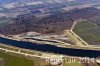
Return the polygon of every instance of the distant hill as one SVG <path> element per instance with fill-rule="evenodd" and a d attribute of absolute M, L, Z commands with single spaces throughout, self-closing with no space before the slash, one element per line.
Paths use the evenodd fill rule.
<path fill-rule="evenodd" d="M 91 18 L 91 17 L 100 15 L 100 11 L 99 9 L 91 8 L 85 8 L 83 9 L 74 9 L 70 11 L 63 13 L 56 13 L 52 14 L 49 16 L 42 18 L 38 18 L 31 14 L 27 14 L 21 15 L 14 19 L 12 19 L 13 21 L 13 23 L 7 25 L 2 27 L 0 27 L 0 33 L 5 34 L 18 34 L 27 32 L 32 31 L 41 33 L 46 34 L 50 34 L 48 33 L 52 34 L 56 33 L 54 34 L 61 34 L 64 30 L 69 29 L 72 25 L 75 19 L 76 20 L 81 18 L 86 19 Z"/>
<path fill-rule="evenodd" d="M 0 33 L 5 34 L 18 34 L 26 32 L 33 31 L 43 33 L 52 33 L 61 34 L 65 29 L 69 29 L 72 25 L 74 21 L 75 20 L 81 18 L 86 19 L 91 18 L 91 17 L 100 15 L 100 10 L 95 8 L 86 8 L 88 7 L 84 8 L 72 8 L 76 5 L 81 5 L 85 3 L 86 5 L 86 3 L 99 2 L 99 0 L 0 0 L 0 4 L 3 4 L 3 6 L 0 6 L 1 10 L 0 11 L 0 15 L 1 17 L 5 17 L 5 18 L 3 21 L 1 18 L 0 25 L 1 25 L 0 28 Z M 26 6 L 19 6 L 19 4 L 18 4 L 16 5 L 16 2 L 21 4 L 24 3 L 25 5 Z M 34 3 L 38 3 L 35 1 L 39 1 L 39 3 L 43 2 L 41 3 L 43 4 L 36 4 Z M 26 3 L 30 4 L 28 5 L 26 5 Z M 69 7 L 72 6 L 71 8 Z M 29 1 L 30 3 L 28 3 Z M 17 6 L 18 5 L 18 8 Z M 12 8 L 9 8 L 10 7 Z M 66 8 L 67 7 L 69 8 Z M 5 15 L 7 16 L 4 16 Z"/>
<path fill-rule="evenodd" d="M 0 4 L 5 4 L 15 2 L 20 2 L 20 3 L 24 2 L 28 2 L 39 1 L 53 1 L 56 2 L 54 1 L 58 2 L 56 1 L 68 2 L 72 2 L 70 1 L 75 2 L 79 2 L 84 3 L 88 2 L 91 3 L 100 2 L 100 0 L 0 0 Z"/>

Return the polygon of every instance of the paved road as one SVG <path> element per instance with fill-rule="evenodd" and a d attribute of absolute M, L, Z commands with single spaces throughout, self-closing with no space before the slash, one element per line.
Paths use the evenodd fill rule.
<path fill-rule="evenodd" d="M 72 41 L 73 41 L 79 46 L 83 47 L 87 47 L 100 48 L 100 47 L 96 46 L 92 46 L 85 41 L 79 36 L 74 32 L 73 31 L 74 28 L 77 23 L 78 22 L 83 21 L 87 21 L 83 19 L 78 19 L 80 20 L 76 20 L 73 24 L 70 30 L 65 30 L 65 35 L 70 36 L 68 37 L 72 39 Z"/>
<path fill-rule="evenodd" d="M 36 54 L 36 55 L 26 53 L 28 52 L 25 53 L 21 52 L 20 48 L 19 51 L 9 50 L 6 48 L 7 49 L 1 48 L 0 49 L 1 50 L 5 51 L 5 53 L 10 52 L 10 53 L 14 53 L 20 55 L 24 55 L 25 57 L 30 56 L 31 57 L 35 57 L 45 59 L 50 63 L 58 63 L 58 61 L 59 60 L 60 63 L 61 62 L 62 63 L 61 66 L 63 66 L 63 58 L 65 56 L 61 55 L 57 55 L 51 54 L 40 53 L 43 55 L 40 56 Z M 54 60 L 56 62 L 51 62 Z M 57 59 L 58 59 L 57 61 L 56 59 Z"/>
<path fill-rule="evenodd" d="M 80 47 L 84 46 L 81 41 L 78 40 L 77 37 L 75 37 L 73 33 L 72 34 L 70 30 L 65 30 L 65 35 L 66 35 L 79 46 L 82 46 Z"/>

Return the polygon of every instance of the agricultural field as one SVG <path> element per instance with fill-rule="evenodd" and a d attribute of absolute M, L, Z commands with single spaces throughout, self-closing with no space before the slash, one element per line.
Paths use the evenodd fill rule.
<path fill-rule="evenodd" d="M 87 42 L 92 45 L 100 45 L 100 27 L 96 25 L 93 23 L 86 21 L 81 21 L 83 22 L 78 22 L 73 30 L 76 34 L 77 34 L 83 39 Z"/>
<path fill-rule="evenodd" d="M 99 64 L 95 62 L 91 62 L 91 60 L 88 64 L 88 62 L 85 62 L 81 60 L 81 61 L 80 63 L 80 59 L 76 58 L 65 58 L 66 60 L 65 59 L 63 63 L 65 64 L 62 66 L 99 66 Z"/>
<path fill-rule="evenodd" d="M 2 53 L 0 53 L 0 58 L 3 58 L 4 60 L 4 66 L 23 66 L 21 65 L 25 66 L 29 66 L 27 65 L 32 66 L 33 66 L 33 64 L 34 62 L 30 60 L 28 60 L 24 58 L 17 57 L 6 54 Z M 26 62 L 27 62 L 27 63 L 26 64 Z"/>
<path fill-rule="evenodd" d="M 21 56 L 22 55 L 14 54 L 14 53 L 9 53 L 9 52 L 8 53 L 4 53 L 4 51 L 0 51 L 0 63 L 1 65 L 0 66 L 2 65 L 2 66 L 45 66 L 46 65 L 46 63 L 44 59 L 36 58 L 35 57 L 32 58 L 32 57 L 25 57 L 25 56 Z M 2 63 L 2 64 L 1 63 Z"/>
<path fill-rule="evenodd" d="M 10 23 L 11 23 L 11 20 L 8 19 L 4 17 L 1 17 L 0 20 L 0 27 L 5 26 Z"/>
<path fill-rule="evenodd" d="M 75 61 L 74 63 L 73 59 L 67 58 L 66 61 L 65 59 L 63 63 L 65 64 L 62 66 L 85 66 L 83 64 L 79 63 L 77 62 L 79 61 Z M 68 62 L 68 60 L 69 60 L 69 61 Z"/>

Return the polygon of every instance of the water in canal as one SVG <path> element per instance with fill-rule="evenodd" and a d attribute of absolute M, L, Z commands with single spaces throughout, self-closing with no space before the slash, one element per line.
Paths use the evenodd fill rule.
<path fill-rule="evenodd" d="M 39 45 L 35 43 L 34 44 L 30 42 L 18 41 L 8 39 L 4 38 L 1 38 L 0 36 L 0 43 L 3 43 L 9 45 L 18 47 L 28 49 L 41 51 L 45 52 L 49 52 L 63 54 L 73 56 L 87 57 L 96 57 L 100 56 L 100 51 L 88 50 L 77 49 L 67 48 L 62 48 L 51 45 L 43 44 L 45 45 L 41 44 L 41 46 L 39 43 Z"/>

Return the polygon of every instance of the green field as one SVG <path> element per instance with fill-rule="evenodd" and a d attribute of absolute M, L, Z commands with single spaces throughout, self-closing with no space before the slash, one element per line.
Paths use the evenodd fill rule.
<path fill-rule="evenodd" d="M 2 61 L 0 60 L 0 63 L 3 62 L 4 62 L 4 66 L 45 66 L 50 64 L 45 62 L 47 61 L 46 60 L 41 58 L 33 57 L 28 56 L 26 57 L 23 55 L 21 55 L 9 52 L 5 53 L 5 51 L 1 50 L 0 51 L 0 59 L 2 59 L 4 59 Z M 1 66 L 2 65 L 0 65 L 0 66 Z"/>
<path fill-rule="evenodd" d="M 2 58 L 4 63 L 4 66 L 34 66 L 34 62 L 31 60 L 26 59 L 22 57 L 12 56 L 8 54 L 6 54 L 2 52 L 0 52 L 0 58 Z"/>
<path fill-rule="evenodd" d="M 78 22 L 73 30 L 73 31 L 86 41 L 90 44 L 95 45 L 100 45 L 100 27 L 94 24 L 87 21 L 81 21 L 83 22 Z"/>
<path fill-rule="evenodd" d="M 64 65 L 62 66 L 85 66 L 81 63 L 79 63 L 79 61 L 75 59 L 69 58 L 65 58 L 64 63 L 63 61 Z M 74 62 L 74 60 L 75 60 L 75 61 Z"/>

